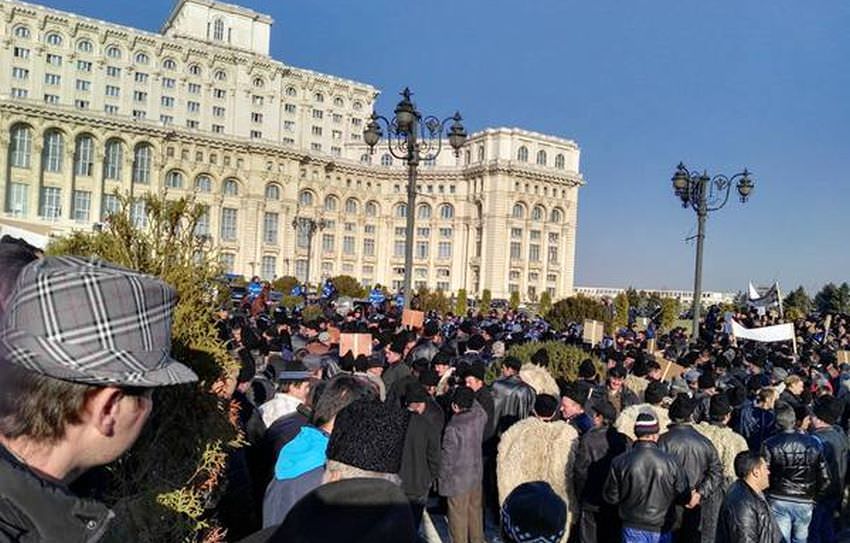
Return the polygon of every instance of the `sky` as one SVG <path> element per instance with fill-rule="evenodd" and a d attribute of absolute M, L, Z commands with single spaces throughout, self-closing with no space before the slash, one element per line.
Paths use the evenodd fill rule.
<path fill-rule="evenodd" d="M 681 160 L 691 169 L 731 175 L 747 167 L 753 174 L 755 191 L 746 205 L 731 197 L 727 206 L 709 216 L 706 231 L 703 289 L 730 291 L 745 290 L 748 281 L 763 285 L 778 280 L 785 292 L 802 284 L 812 294 L 826 282 L 850 281 L 850 180 L 845 162 L 850 154 L 850 2 L 843 0 L 753 2 L 677 0 L 429 0 L 420 2 L 379 0 L 238 0 L 241 5 L 273 16 L 272 57 L 288 64 L 369 83 L 382 91 L 376 109 L 390 115 L 402 87 L 409 86 L 422 113 L 444 116 L 460 109 L 469 132 L 488 127 L 517 127 L 576 140 L 581 149 L 581 172 L 587 183 L 579 191 L 575 285 L 689 289 L 693 287 L 695 212 L 683 208 L 671 190 L 670 178 Z M 173 0 L 149 0 L 140 4 L 100 0 L 45 0 L 44 5 L 157 32 L 173 6 Z"/>

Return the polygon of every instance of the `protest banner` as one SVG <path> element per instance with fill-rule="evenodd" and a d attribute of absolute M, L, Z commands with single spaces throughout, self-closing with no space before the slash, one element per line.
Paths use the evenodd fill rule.
<path fill-rule="evenodd" d="M 405 309 L 402 315 L 402 324 L 403 326 L 415 329 L 421 329 L 424 324 L 424 312 L 415 310 Z"/>
<path fill-rule="evenodd" d="M 600 321 L 585 319 L 583 325 L 583 342 L 593 345 L 597 344 L 602 340 L 604 332 L 604 324 Z"/>
<path fill-rule="evenodd" d="M 345 356 L 350 351 L 355 358 L 361 355 L 370 356 L 372 353 L 372 338 L 371 334 L 365 333 L 340 333 L 339 356 Z"/>

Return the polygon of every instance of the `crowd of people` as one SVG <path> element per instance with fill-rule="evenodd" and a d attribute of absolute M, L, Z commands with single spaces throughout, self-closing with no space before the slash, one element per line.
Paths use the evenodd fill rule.
<path fill-rule="evenodd" d="M 444 515 L 452 543 L 482 543 L 494 535 L 504 542 L 848 542 L 848 462 L 850 458 L 850 364 L 839 362 L 839 354 L 850 348 L 850 316 L 812 316 L 796 323 L 797 345 L 734 340 L 720 311 L 709 310 L 698 338 L 688 338 L 680 328 L 651 336 L 633 324 L 615 331 L 588 351 L 571 380 L 557 370 L 546 347 L 532 348 L 527 361 L 509 355 L 513 345 L 548 341 L 582 345 L 581 323 L 556 332 L 541 317 L 510 311 L 426 314 L 420 327 L 404 326 L 400 306 L 387 298 L 340 310 L 329 297 L 321 303 L 321 316 L 254 303 L 264 289 L 249 289 L 246 311 L 223 306 L 216 322 L 219 337 L 240 364 L 226 395 L 237 405 L 245 445 L 230 451 L 224 490 L 215 512 L 231 540 L 296 542 L 347 541 L 415 542 L 428 538 L 427 521 Z M 74 258 L 41 257 L 16 244 L 0 244 L 0 541 L 98 541 L 107 534 L 114 514 L 99 502 L 74 495 L 66 485 L 84 470 L 113 461 L 132 445 L 151 410 L 151 389 L 196 380 L 192 370 L 169 357 L 174 292 L 159 280 L 104 263 Z M 749 327 L 776 323 L 781 317 L 745 312 L 733 316 Z M 346 333 L 369 338 L 367 349 L 339 352 Z"/>

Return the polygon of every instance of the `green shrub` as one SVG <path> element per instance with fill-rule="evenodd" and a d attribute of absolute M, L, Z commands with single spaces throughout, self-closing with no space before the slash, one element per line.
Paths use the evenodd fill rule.
<path fill-rule="evenodd" d="M 552 301 L 551 296 L 548 290 L 544 290 L 540 297 L 538 312 L 541 316 L 547 314 L 551 309 L 552 305 Z"/>
<path fill-rule="evenodd" d="M 307 305 L 303 310 L 301 315 L 304 322 L 308 322 L 313 321 L 323 316 L 323 312 L 321 308 L 317 305 L 313 304 L 314 305 Z"/>
<path fill-rule="evenodd" d="M 578 378 L 579 366 L 583 360 L 590 358 L 596 366 L 598 374 L 604 374 L 604 367 L 599 359 L 579 347 L 568 345 L 558 341 L 548 341 L 546 342 L 530 342 L 514 345 L 509 348 L 506 355 L 516 357 L 524 363 L 530 362 L 533 355 L 541 348 L 547 348 L 550 361 L 549 370 L 554 378 L 562 377 L 567 380 L 574 380 Z"/>
<path fill-rule="evenodd" d="M 517 310 L 520 304 L 520 296 L 518 291 L 513 291 L 515 292 L 511 292 L 509 302 L 509 306 L 513 311 Z"/>
<path fill-rule="evenodd" d="M 276 278 L 271 284 L 272 289 L 276 291 L 281 292 L 285 295 L 289 295 L 295 285 L 299 283 L 298 279 L 292 276 L 281 276 L 283 277 Z"/>
<path fill-rule="evenodd" d="M 628 326 L 628 315 L 630 306 L 628 297 L 626 293 L 620 292 L 614 299 L 614 305 L 615 313 L 613 319 L 613 326 L 618 329 Z"/>
<path fill-rule="evenodd" d="M 490 289 L 483 289 L 480 302 L 480 311 L 483 313 L 489 313 L 492 299 L 492 295 Z"/>
<path fill-rule="evenodd" d="M 366 289 L 353 277 L 346 275 L 338 275 L 331 279 L 340 297 L 341 296 L 347 296 L 353 298 L 363 298 L 367 293 Z"/>
<path fill-rule="evenodd" d="M 457 298 L 455 308 L 455 314 L 460 315 L 465 315 L 468 309 L 467 304 L 467 291 L 464 289 L 459 289 L 457 294 Z"/>
<path fill-rule="evenodd" d="M 599 321 L 606 321 L 607 317 L 606 311 L 602 303 L 596 300 L 586 296 L 580 294 L 560 300 L 554 304 L 549 312 L 546 316 L 546 320 L 558 331 L 563 331 L 573 322 L 582 322 L 586 319 L 591 319 Z"/>

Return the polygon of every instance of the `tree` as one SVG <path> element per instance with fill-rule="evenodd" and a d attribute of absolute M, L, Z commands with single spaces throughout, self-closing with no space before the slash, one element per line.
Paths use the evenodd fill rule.
<path fill-rule="evenodd" d="M 431 291 L 425 287 L 423 287 L 418 290 L 417 294 L 419 298 L 419 309 L 426 312 L 435 311 L 441 314 L 446 314 L 450 309 L 450 305 L 449 300 L 441 290 Z"/>
<path fill-rule="evenodd" d="M 605 371 L 601 361 L 597 357 L 586 352 L 580 347 L 565 344 L 560 341 L 549 341 L 545 342 L 528 342 L 512 345 L 505 355 L 517 357 L 522 363 L 530 363 L 533 355 L 541 348 L 545 348 L 549 355 L 550 363 L 548 369 L 554 378 L 562 378 L 569 381 L 577 379 L 580 365 L 586 359 L 590 359 L 594 364 L 598 374 L 604 375 Z"/>
<path fill-rule="evenodd" d="M 457 298 L 455 308 L 455 313 L 458 315 L 465 315 L 467 311 L 467 293 L 465 289 L 459 289 L 457 294 Z"/>
<path fill-rule="evenodd" d="M 145 196 L 139 199 L 118 195 L 121 209 L 109 216 L 100 232 L 77 232 L 50 242 L 48 254 L 98 257 L 125 267 L 160 277 L 176 289 L 178 298 L 172 330 L 172 356 L 193 369 L 201 378 L 197 384 L 164 388 L 156 392 L 156 403 L 149 422 L 133 448 L 120 459 L 106 468 L 109 472 L 103 490 L 104 501 L 119 512 L 115 521 L 120 532 L 132 534 L 138 541 L 222 541 L 224 534 L 206 507 L 211 506 L 224 479 L 228 449 L 238 442 L 235 406 L 213 392 L 213 383 L 226 383 L 240 367 L 218 339 L 213 302 L 222 270 L 217 261 L 217 252 L 206 239 L 194 235 L 195 227 L 206 210 L 190 199 L 167 200 L 164 196 Z M 131 215 L 131 205 L 138 200 L 144 201 L 147 220 L 144 227 L 137 226 Z"/>
<path fill-rule="evenodd" d="M 353 277 L 346 275 L 338 275 L 331 279 L 339 295 L 354 298 L 363 298 L 367 293 L 366 289 Z"/>
<path fill-rule="evenodd" d="M 629 307 L 634 308 L 638 308 L 641 306 L 642 300 L 644 297 L 643 295 L 642 297 L 643 291 L 639 294 L 634 288 L 628 287 L 625 292 L 628 302 Z"/>
<path fill-rule="evenodd" d="M 823 287 L 819 293 L 815 296 L 814 303 L 817 310 L 822 314 L 835 313 L 846 313 L 850 312 L 850 285 L 846 282 L 842 283 L 840 287 L 830 282 Z"/>
<path fill-rule="evenodd" d="M 538 312 L 540 315 L 544 315 L 549 312 L 552 306 L 552 301 L 551 296 L 548 290 L 544 290 L 541 295 L 539 303 Z"/>
<path fill-rule="evenodd" d="M 483 313 L 489 313 L 492 299 L 492 295 L 490 289 L 483 289 L 481 298 L 480 303 L 480 311 Z"/>
<path fill-rule="evenodd" d="M 580 294 L 557 301 L 546 316 L 547 321 L 558 331 L 564 331 L 573 323 L 581 323 L 586 319 L 590 319 L 600 321 L 605 321 L 607 317 L 606 310 L 601 302 Z"/>
<path fill-rule="evenodd" d="M 661 328 L 667 331 L 672 329 L 680 314 L 680 304 L 678 300 L 673 298 L 664 298 L 660 300 L 661 310 Z"/>
<path fill-rule="evenodd" d="M 615 312 L 612 321 L 613 326 L 618 329 L 628 325 L 629 309 L 630 306 L 628 297 L 626 293 L 620 292 L 614 299 L 614 308 Z"/>
<path fill-rule="evenodd" d="M 510 295 L 509 306 L 513 311 L 517 310 L 520 304 L 520 296 L 518 291 L 513 291 Z"/>
<path fill-rule="evenodd" d="M 277 278 L 271 282 L 271 286 L 273 290 L 281 292 L 285 295 L 289 295 L 293 287 L 299 283 L 298 278 L 291 276 L 284 276 Z"/>
<path fill-rule="evenodd" d="M 802 286 L 799 286 L 786 296 L 783 301 L 783 308 L 787 315 L 787 313 L 792 310 L 797 310 L 805 316 L 812 310 L 813 302 Z"/>

